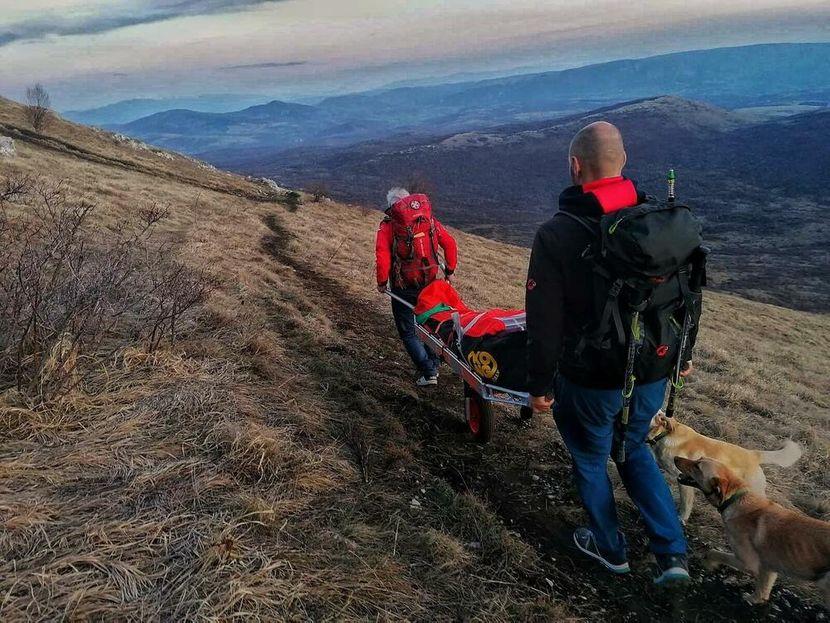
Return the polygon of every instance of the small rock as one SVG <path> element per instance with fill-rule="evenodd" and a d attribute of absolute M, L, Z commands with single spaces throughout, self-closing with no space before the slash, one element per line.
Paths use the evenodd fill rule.
<path fill-rule="evenodd" d="M 466 544 L 466 548 L 477 550 L 481 549 L 481 543 L 479 542 L 470 542 Z"/>
<path fill-rule="evenodd" d="M 537 481 L 540 479 L 538 475 L 534 474 L 532 476 L 532 480 Z"/>
<path fill-rule="evenodd" d="M 413 508 L 419 508 L 422 506 L 421 505 L 420 501 L 416 498 L 412 498 L 410 502 L 410 507 Z"/>
<path fill-rule="evenodd" d="M 122 134 L 117 133 L 112 135 L 113 139 L 118 143 L 126 145 L 136 150 L 151 150 L 151 147 L 147 144 L 143 142 Z"/>
<path fill-rule="evenodd" d="M 275 180 L 268 178 L 262 177 L 264 178 L 259 178 L 260 182 L 266 185 L 273 191 L 277 193 L 286 193 L 290 190 L 279 185 Z"/>
<path fill-rule="evenodd" d="M 10 137 L 0 136 L 0 157 L 11 158 L 16 157 L 16 149 L 14 140 Z"/>

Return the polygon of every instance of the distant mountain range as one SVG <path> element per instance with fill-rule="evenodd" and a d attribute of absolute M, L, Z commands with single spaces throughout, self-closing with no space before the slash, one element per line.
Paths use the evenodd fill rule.
<path fill-rule="evenodd" d="M 262 99 L 251 95 L 226 95 L 204 95 L 192 97 L 168 98 L 157 99 L 143 98 L 126 100 L 87 110 L 72 110 L 62 113 L 66 118 L 79 123 L 98 126 L 107 126 L 117 124 L 124 124 L 156 113 L 174 109 L 187 109 L 199 112 L 228 112 L 259 103 Z"/>
<path fill-rule="evenodd" d="M 680 197 L 694 206 L 705 221 L 707 237 L 715 249 L 713 268 L 716 284 L 758 299 L 808 309 L 830 310 L 830 252 L 826 241 L 830 238 L 826 177 L 830 169 L 830 108 L 771 120 L 673 96 L 634 101 L 552 121 L 517 124 L 415 140 L 403 136 L 339 149 L 307 148 L 261 159 L 254 157 L 228 164 L 248 173 L 273 177 L 283 183 L 302 186 L 312 182 L 325 182 L 336 198 L 377 205 L 390 185 L 404 183 L 414 176 L 433 187 L 436 204 L 445 222 L 494 238 L 528 245 L 538 225 L 554 213 L 557 193 L 569 183 L 566 158 L 568 143 L 576 130 L 592 120 L 607 119 L 618 125 L 624 134 L 629 157 L 627 173 L 653 194 L 664 194 L 666 170 L 674 167 L 678 171 Z"/>
<path fill-rule="evenodd" d="M 169 149 L 197 154 L 208 148 L 220 148 L 229 142 L 248 153 L 256 153 L 255 149 L 280 144 L 284 149 L 304 144 L 304 137 L 315 135 L 315 129 L 330 129 L 331 125 L 326 114 L 315 107 L 277 101 L 266 104 L 253 106 L 240 111 L 227 113 L 206 113 L 180 109 L 162 112 L 113 128 L 120 132 Z"/>
<path fill-rule="evenodd" d="M 467 129 L 479 130 L 508 123 L 547 119 L 628 100 L 670 93 L 729 108 L 830 102 L 830 43 L 808 44 L 771 44 L 676 53 L 634 60 L 623 60 L 566 70 L 428 86 L 412 86 L 328 98 L 313 107 L 277 102 L 233 112 L 214 114 L 185 110 L 163 112 L 124 124 L 112 121 L 112 110 L 72 118 L 104 126 L 166 148 L 186 151 L 219 163 L 247 156 L 253 151 L 263 158 L 300 146 L 341 146 L 401 133 L 422 136 Z"/>
<path fill-rule="evenodd" d="M 697 99 L 730 108 L 783 101 L 820 99 L 826 101 L 830 92 L 830 43 L 810 44 L 768 44 L 673 53 L 634 60 L 621 60 L 566 70 L 436 86 L 401 88 L 370 95 L 351 95 L 323 100 L 321 108 L 395 110 L 399 114 L 418 116 L 424 109 L 443 108 L 447 114 L 460 110 L 486 110 L 491 115 L 498 110 L 502 115 L 538 113 L 593 107 L 599 104 L 653 96 L 668 93 Z"/>

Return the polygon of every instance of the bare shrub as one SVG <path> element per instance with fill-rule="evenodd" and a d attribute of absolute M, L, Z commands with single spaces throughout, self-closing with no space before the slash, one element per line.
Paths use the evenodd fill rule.
<path fill-rule="evenodd" d="M 26 117 L 33 129 L 37 132 L 41 132 L 47 125 L 50 118 L 51 98 L 43 85 L 39 83 L 27 88 L 26 94 Z"/>
<path fill-rule="evenodd" d="M 346 442 L 353 454 L 355 461 L 359 468 L 363 482 L 368 484 L 370 481 L 370 463 L 371 445 L 365 428 L 360 424 L 356 422 L 351 422 L 347 427 L 345 432 Z"/>
<path fill-rule="evenodd" d="M 435 192 L 435 185 L 433 182 L 423 171 L 415 170 L 408 176 L 403 185 L 410 193 L 417 194 L 425 194 L 430 195 Z"/>
<path fill-rule="evenodd" d="M 312 197 L 315 202 L 319 202 L 331 195 L 330 190 L 326 183 L 322 181 L 317 181 L 309 184 L 306 190 Z"/>
<path fill-rule="evenodd" d="M 164 339 L 174 340 L 184 314 L 205 299 L 206 287 L 204 278 L 185 269 L 174 260 L 168 246 L 153 242 L 153 230 L 168 215 L 164 207 L 152 206 L 137 211 L 135 216 L 106 227 L 94 226 L 90 218 L 97 206 L 85 200 L 72 197 L 64 184 L 48 184 L 32 178 L 10 178 L 0 185 L 0 324 L 0 391 L 14 387 L 35 402 L 44 402 L 65 394 L 84 380 L 88 372 L 99 367 L 113 353 L 135 341 L 144 342 L 149 349 L 157 348 Z M 12 219 L 11 202 L 17 205 Z"/>

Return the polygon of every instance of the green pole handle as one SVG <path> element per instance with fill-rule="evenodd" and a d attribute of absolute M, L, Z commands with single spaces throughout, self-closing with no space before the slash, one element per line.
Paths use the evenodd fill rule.
<path fill-rule="evenodd" d="M 674 168 L 669 169 L 667 178 L 668 190 L 668 202 L 674 202 L 676 197 L 675 190 L 676 176 Z"/>

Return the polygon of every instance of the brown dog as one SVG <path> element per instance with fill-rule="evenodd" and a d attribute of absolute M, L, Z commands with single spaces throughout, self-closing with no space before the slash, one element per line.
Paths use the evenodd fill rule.
<path fill-rule="evenodd" d="M 706 557 L 706 567 L 713 569 L 723 564 L 751 573 L 756 577 L 755 593 L 744 596 L 751 604 L 766 603 L 778 573 L 816 582 L 824 592 L 826 608 L 830 609 L 830 523 L 818 520 L 784 507 L 751 490 L 749 485 L 723 464 L 711 459 L 691 460 L 679 457 L 674 461 L 681 474 L 680 479 L 683 484 L 701 489 L 709 502 L 718 508 L 725 525 L 727 539 L 734 554 L 711 550 Z"/>
<path fill-rule="evenodd" d="M 652 420 L 647 441 L 652 447 L 659 464 L 667 473 L 676 477 L 680 474 L 675 465 L 674 459 L 678 457 L 697 459 L 705 457 L 717 460 L 725 465 L 751 488 L 755 492 L 764 494 L 766 489 L 766 477 L 760 465 L 771 464 L 788 467 L 795 463 L 802 455 L 801 447 L 789 439 L 781 450 L 773 451 L 749 450 L 736 445 L 707 437 L 697 432 L 689 426 L 678 422 L 676 418 L 667 418 L 661 410 Z M 694 503 L 695 489 L 679 484 L 679 515 L 684 524 L 688 521 Z"/>

